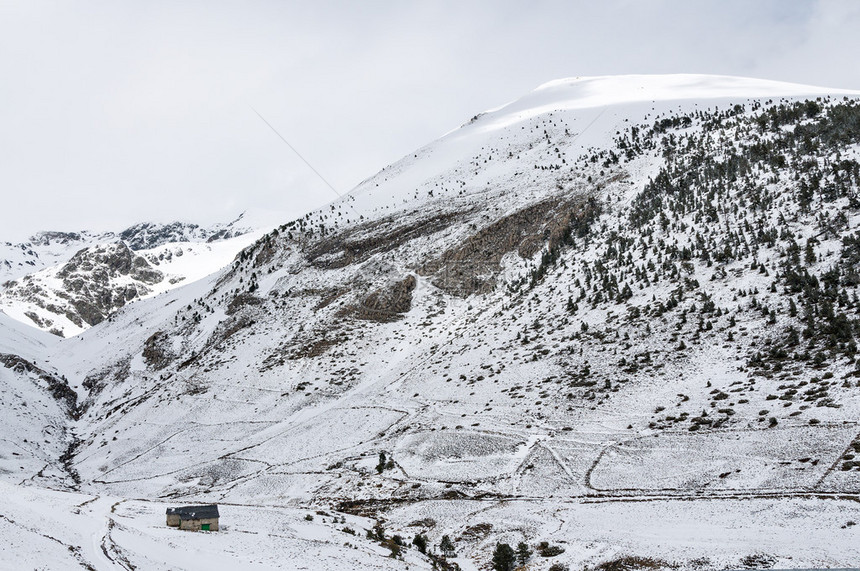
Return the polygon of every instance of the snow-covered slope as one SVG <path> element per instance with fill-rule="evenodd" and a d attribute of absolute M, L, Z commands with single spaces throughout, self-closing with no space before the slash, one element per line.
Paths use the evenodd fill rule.
<path fill-rule="evenodd" d="M 10 317 L 0 310 L 0 352 L 11 353 L 16 353 L 28 359 L 40 359 L 47 353 L 47 348 L 55 346 L 59 341 L 57 337 L 24 324 Z"/>
<path fill-rule="evenodd" d="M 65 462 L 68 458 L 67 452 L 73 441 L 68 428 L 76 412 L 77 395 L 68 385 L 62 375 L 50 364 L 47 356 L 59 341 L 57 337 L 22 324 L 10 318 L 0 310 L 0 408 L 3 412 L 3 427 L 0 431 L 0 478 L 17 483 L 26 482 L 33 478 L 56 485 L 74 485 L 74 480 Z"/>
<path fill-rule="evenodd" d="M 445 534 L 454 539 L 462 568 L 480 568 L 498 542 L 558 545 L 530 562 L 538 570 L 556 562 L 593 567 L 614 560 L 685 569 L 784 566 L 846 567 L 857 559 L 860 477 L 860 392 L 856 353 L 860 324 L 860 199 L 860 106 L 857 94 L 774 82 L 699 76 L 629 77 L 555 81 L 504 107 L 488 112 L 369 178 L 341 200 L 262 236 L 220 272 L 126 306 L 82 334 L 49 347 L 46 356 L 81 396 L 80 418 L 68 425 L 80 441 L 70 462 L 85 493 L 265 505 L 297 503 L 380 520 L 389 536 L 425 534 L 435 547 Z"/>
<path fill-rule="evenodd" d="M 856 97 L 856 92 L 781 82 L 726 76 L 678 74 L 674 75 L 638 75 L 568 78 L 549 82 L 514 102 L 476 115 L 466 124 L 390 166 L 361 184 L 350 193 L 353 208 L 337 215 L 349 218 L 359 213 L 367 218 L 368 212 L 380 214 L 401 209 L 406 204 L 441 196 L 461 196 L 467 179 L 471 179 L 468 190 L 472 193 L 493 182 L 493 177 L 526 176 L 520 170 L 529 159 L 544 160 L 551 155 L 545 147 L 536 153 L 535 143 L 546 142 L 543 131 L 555 136 L 569 158 L 585 153 L 589 147 L 601 149 L 611 145 L 616 132 L 631 122 L 652 118 L 661 113 L 700 110 L 758 99 L 819 97 L 824 95 Z M 488 153 L 494 146 L 497 153 Z"/>

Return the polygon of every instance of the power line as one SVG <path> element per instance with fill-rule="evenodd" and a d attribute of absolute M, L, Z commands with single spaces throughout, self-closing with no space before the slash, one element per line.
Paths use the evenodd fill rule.
<path fill-rule="evenodd" d="M 328 188 L 340 198 L 343 196 L 322 176 L 320 172 L 315 169 L 311 163 L 300 154 L 278 131 L 274 126 L 270 123 L 255 109 L 249 105 L 252 110 L 293 152 L 297 156 L 315 173 L 317 177 L 325 183 Z"/>

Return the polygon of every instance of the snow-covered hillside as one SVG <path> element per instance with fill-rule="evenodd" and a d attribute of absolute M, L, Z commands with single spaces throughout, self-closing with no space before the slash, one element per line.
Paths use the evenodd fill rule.
<path fill-rule="evenodd" d="M 449 534 L 463 569 L 485 566 L 497 541 L 533 545 L 532 569 L 547 569 L 554 563 L 596 569 L 613 561 L 680 569 L 780 566 L 848 567 L 859 557 L 860 427 L 858 263 L 860 94 L 749 79 L 700 76 L 630 76 L 557 80 L 504 107 L 489 111 L 364 181 L 342 200 L 277 228 L 249 245 L 222 271 L 118 309 L 82 335 L 44 346 L 41 360 L 60 370 L 79 399 L 67 429 L 74 443 L 64 463 L 80 493 L 126 498 L 300 506 L 379 521 L 388 537 L 426 535 L 438 556 L 438 541 Z M 124 525 L 141 531 L 148 507 Z M 416 566 L 431 563 L 410 548 Z M 31 485 L 59 482 L 36 476 Z"/>
<path fill-rule="evenodd" d="M 0 311 L 0 407 L 4 412 L 3 427 L 0 436 L 0 478 L 15 483 L 24 483 L 36 478 L 52 485 L 74 485 L 64 464 L 69 446 L 74 442 L 69 429 L 76 409 L 77 395 L 67 384 L 59 372 L 48 363 L 45 356 L 60 341 L 55 336 L 33 329 L 10 318 Z"/>

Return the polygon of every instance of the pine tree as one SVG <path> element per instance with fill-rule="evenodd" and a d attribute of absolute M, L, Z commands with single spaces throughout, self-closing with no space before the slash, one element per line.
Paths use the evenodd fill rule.
<path fill-rule="evenodd" d="M 448 535 L 443 535 L 439 545 L 439 548 L 443 555 L 447 557 L 452 557 L 456 556 L 455 548 L 453 543 Z"/>
<path fill-rule="evenodd" d="M 492 567 L 494 571 L 513 571 L 515 564 L 515 553 L 512 547 L 506 543 L 497 543 L 492 559 Z"/>
<path fill-rule="evenodd" d="M 413 539 L 412 544 L 416 546 L 416 547 L 422 554 L 426 553 L 427 543 L 427 537 L 422 534 L 417 534 Z"/>
<path fill-rule="evenodd" d="M 524 542 L 520 542 L 517 547 L 516 554 L 517 560 L 520 566 L 525 565 L 531 556 L 532 552 L 528 545 Z"/>
<path fill-rule="evenodd" d="M 814 251 L 813 244 L 811 239 L 808 239 L 805 248 L 804 262 L 808 265 L 810 265 L 816 262 L 816 256 Z"/>

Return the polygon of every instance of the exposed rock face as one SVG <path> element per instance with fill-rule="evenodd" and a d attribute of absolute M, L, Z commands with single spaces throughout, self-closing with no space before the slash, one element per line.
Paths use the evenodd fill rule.
<path fill-rule="evenodd" d="M 142 354 L 144 360 L 147 365 L 157 370 L 162 369 L 170 363 L 173 357 L 169 344 L 169 336 L 162 331 L 158 331 L 153 334 L 145 341 Z"/>
<path fill-rule="evenodd" d="M 251 294 L 245 293 L 240 293 L 234 297 L 232 301 L 228 305 L 225 311 L 226 315 L 230 316 L 235 314 L 245 307 L 250 306 L 256 306 L 261 305 L 263 300 Z"/>
<path fill-rule="evenodd" d="M 359 225 L 353 230 L 341 232 L 331 237 L 320 240 L 311 246 L 307 254 L 308 260 L 316 267 L 328 269 L 337 269 L 363 262 L 375 254 L 391 251 L 416 238 L 437 232 L 452 225 L 461 213 L 447 213 L 415 220 L 403 225 L 398 218 L 382 219 L 371 224 Z"/>
<path fill-rule="evenodd" d="M 69 244 L 82 241 L 82 234 L 75 232 L 47 231 L 44 231 L 32 236 L 30 239 L 31 244 L 35 246 L 47 246 L 55 243 L 64 244 Z"/>
<path fill-rule="evenodd" d="M 159 282 L 163 277 L 162 273 L 151 268 L 148 262 L 142 257 L 135 255 L 129 247 L 123 242 L 117 242 L 113 244 L 80 250 L 57 274 L 70 288 L 76 277 L 88 272 L 92 280 L 99 283 L 106 284 L 112 279 L 124 275 L 128 276 L 135 280 L 151 285 Z"/>
<path fill-rule="evenodd" d="M 50 278 L 61 280 L 62 287 L 58 289 L 49 288 L 44 281 L 34 280 L 30 275 L 8 284 L 5 295 L 34 305 L 56 315 L 64 317 L 78 327 L 100 323 L 110 314 L 134 299 L 150 292 L 150 287 L 161 282 L 164 278 L 163 273 L 153 268 L 145 258 L 134 253 L 124 242 L 118 242 L 86 248 L 79 251 Z M 37 326 L 52 325 L 34 314 L 30 317 Z"/>
<path fill-rule="evenodd" d="M 398 320 L 411 309 L 412 295 L 417 283 L 415 276 L 409 275 L 404 278 L 374 291 L 362 300 L 359 306 L 355 308 L 355 316 L 364 320 L 386 322 Z"/>
<path fill-rule="evenodd" d="M 92 325 L 99 323 L 109 314 L 133 299 L 150 291 L 146 286 L 159 283 L 164 277 L 160 271 L 153 269 L 143 257 L 137 255 L 123 242 L 81 250 L 56 274 L 62 279 L 65 293 L 83 322 Z M 130 278 L 134 283 L 124 285 L 117 283 L 122 278 Z"/>
<path fill-rule="evenodd" d="M 239 237 L 252 231 L 243 215 L 231 222 L 204 227 L 185 222 L 136 224 L 120 232 L 81 232 L 44 231 L 31 236 L 27 242 L 16 244 L 10 242 L 0 243 L 0 307 L 4 307 L 18 319 L 61 336 L 73 335 L 105 318 L 108 314 L 129 301 L 152 292 L 151 285 L 164 283 L 167 289 L 188 279 L 181 264 L 178 269 L 169 267 L 177 258 L 189 254 L 219 259 L 217 249 L 202 245 Z M 164 276 L 152 266 L 162 268 Z M 223 265 L 220 260 L 212 269 Z"/>
<path fill-rule="evenodd" d="M 581 195 L 573 199 L 552 197 L 525 207 L 490 224 L 471 235 L 458 245 L 450 248 L 420 268 L 424 275 L 434 275 L 433 284 L 446 292 L 463 297 L 476 293 L 485 293 L 494 289 L 502 257 L 511 252 L 515 252 L 523 259 L 530 259 L 544 247 L 551 251 L 557 248 L 573 234 L 584 232 L 599 211 L 596 201 Z"/>
<path fill-rule="evenodd" d="M 150 249 L 165 244 L 173 242 L 202 241 L 213 241 L 230 238 L 238 234 L 228 229 L 222 229 L 213 231 L 200 227 L 196 224 L 177 222 L 167 224 L 143 223 L 134 225 L 119 233 L 119 238 L 135 251 Z"/>

